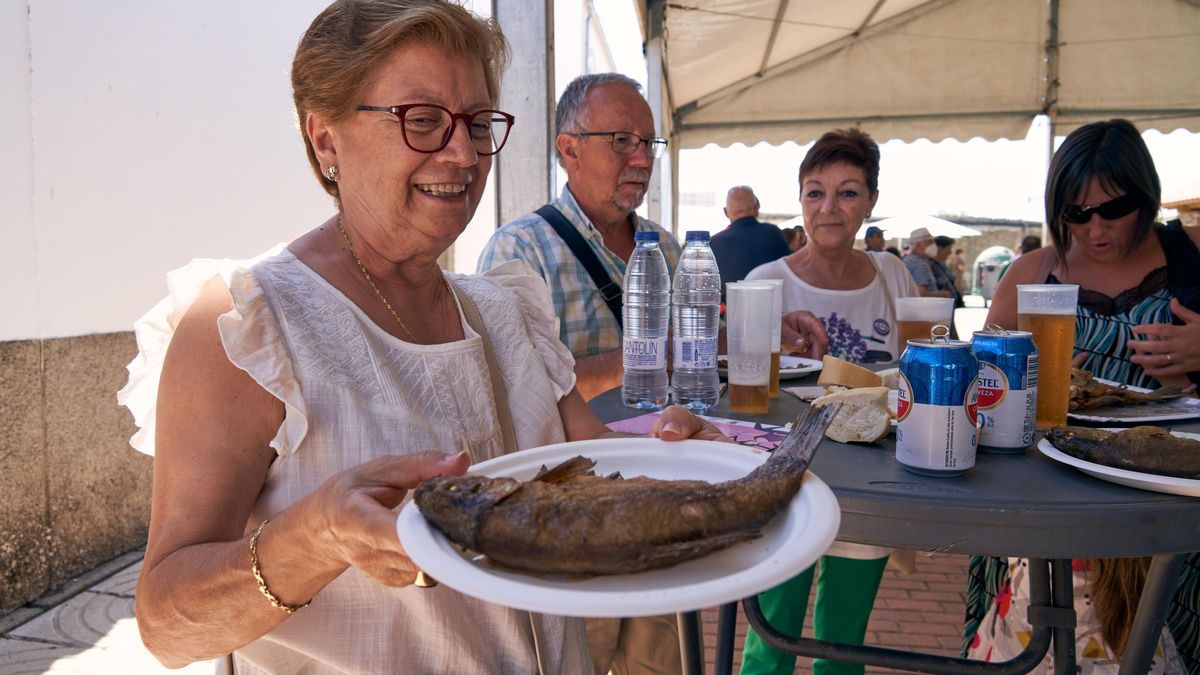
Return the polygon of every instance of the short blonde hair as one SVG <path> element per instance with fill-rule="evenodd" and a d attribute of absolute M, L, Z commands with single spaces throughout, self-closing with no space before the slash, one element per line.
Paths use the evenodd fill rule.
<path fill-rule="evenodd" d="M 300 41 L 293 62 L 291 75 L 295 107 L 309 162 L 325 190 L 337 199 L 339 186 L 323 174 L 306 126 L 308 116 L 316 112 L 335 122 L 346 119 L 353 113 L 369 83 L 369 77 L 376 66 L 397 47 L 408 44 L 432 44 L 454 54 L 478 58 L 483 66 L 488 93 L 492 106 L 498 103 L 500 74 L 508 61 L 509 46 L 494 20 L 479 18 L 458 4 L 444 0 L 336 0 L 315 18 Z"/>

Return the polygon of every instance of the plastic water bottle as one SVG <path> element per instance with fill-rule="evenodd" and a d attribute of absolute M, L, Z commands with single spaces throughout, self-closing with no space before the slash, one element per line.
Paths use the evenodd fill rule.
<path fill-rule="evenodd" d="M 673 283 L 672 311 L 674 331 L 672 391 L 674 402 L 698 413 L 716 405 L 720 394 L 717 362 L 720 292 L 721 282 L 716 260 L 709 246 L 709 234 L 704 231 L 688 231 L 685 246 L 676 268 Z"/>
<path fill-rule="evenodd" d="M 659 233 L 637 231 L 634 236 L 636 245 L 626 269 L 624 281 L 623 324 L 623 363 L 622 400 L 627 407 L 654 410 L 664 407 L 668 401 L 667 344 L 669 313 L 669 276 L 666 262 L 659 246 Z"/>

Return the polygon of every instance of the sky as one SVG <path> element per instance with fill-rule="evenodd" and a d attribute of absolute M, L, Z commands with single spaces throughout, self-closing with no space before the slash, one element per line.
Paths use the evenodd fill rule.
<path fill-rule="evenodd" d="M 1048 143 L 1045 118 L 1035 119 L 1025 139 L 989 142 L 978 138 L 963 142 L 950 139 L 936 144 L 924 139 L 909 143 L 890 141 L 881 144 L 880 198 L 873 215 L 880 217 L 911 214 L 954 215 L 1042 221 L 1044 180 L 1048 164 Z M 737 144 L 723 149 L 714 145 L 681 152 L 679 172 L 681 211 L 680 229 L 719 229 L 724 226 L 721 210 L 726 190 L 733 185 L 749 184 L 760 198 L 763 213 L 794 214 L 799 212 L 796 171 L 808 147 L 789 143 L 778 146 L 762 144 L 751 147 Z M 1200 170 L 1196 169 L 1200 151 L 1200 135 L 1180 130 L 1167 135 L 1151 130 L 1144 135 L 1162 180 L 1164 201 L 1200 196 Z M 632 0 L 597 0 L 595 4 L 619 70 L 645 84 L 646 72 Z M 708 199 L 716 199 L 710 207 L 699 206 Z M 683 222 L 685 217 L 709 222 Z"/>

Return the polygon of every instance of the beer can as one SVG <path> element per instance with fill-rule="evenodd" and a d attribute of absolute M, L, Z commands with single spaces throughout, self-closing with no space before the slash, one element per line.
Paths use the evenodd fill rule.
<path fill-rule="evenodd" d="M 978 439 L 977 414 L 977 382 L 979 367 L 970 342 L 952 340 L 937 334 L 932 339 L 910 339 L 900 361 L 897 411 L 896 458 L 907 469 L 917 474 L 937 476 L 958 476 L 974 465 Z"/>
<path fill-rule="evenodd" d="M 1030 332 L 990 328 L 973 333 L 972 344 L 979 363 L 978 387 L 979 445 L 983 451 L 1003 453 L 1021 453 L 1033 443 L 1036 423 L 1036 401 L 1038 374 L 1038 353 Z"/>

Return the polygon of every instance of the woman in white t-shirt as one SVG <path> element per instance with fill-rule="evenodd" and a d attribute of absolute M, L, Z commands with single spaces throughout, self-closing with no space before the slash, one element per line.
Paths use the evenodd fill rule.
<path fill-rule="evenodd" d="M 917 289 L 902 260 L 888 253 L 866 252 L 855 248 L 856 235 L 878 199 L 879 148 L 873 139 L 858 129 L 828 131 L 814 144 L 799 167 L 800 199 L 809 244 L 782 259 L 754 268 L 746 279 L 783 279 L 784 324 L 792 313 L 806 311 L 817 316 L 827 332 L 829 354 L 854 362 L 888 362 L 900 357 L 894 306 L 895 297 L 917 296 Z M 820 561 L 813 627 L 816 638 L 861 645 L 889 550 L 839 543 Z M 789 635 L 801 634 L 813 569 L 759 596 L 760 604 L 771 625 Z M 795 657 L 775 650 L 751 632 L 745 646 L 741 673 L 792 673 Z M 813 664 L 814 674 L 863 673 L 863 666 L 818 659 Z"/>

